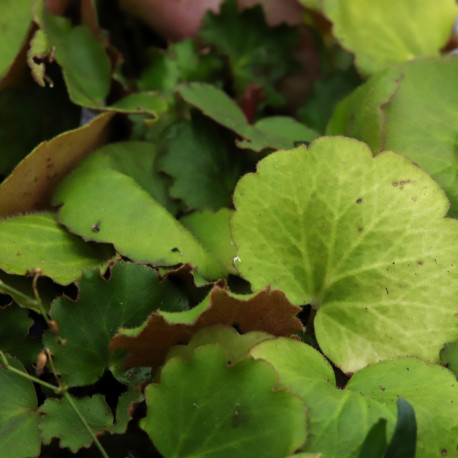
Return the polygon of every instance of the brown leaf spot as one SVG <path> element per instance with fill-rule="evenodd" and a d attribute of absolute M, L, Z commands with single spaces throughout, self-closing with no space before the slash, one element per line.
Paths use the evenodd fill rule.
<path fill-rule="evenodd" d="M 357 204 L 363 203 L 362 202 L 363 199 L 362 198 L 358 198 L 356 201 Z"/>

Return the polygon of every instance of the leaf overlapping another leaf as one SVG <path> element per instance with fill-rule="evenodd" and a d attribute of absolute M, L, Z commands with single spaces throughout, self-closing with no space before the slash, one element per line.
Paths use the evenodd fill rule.
<path fill-rule="evenodd" d="M 429 176 L 402 156 L 387 151 L 374 159 L 366 145 L 351 139 L 324 137 L 314 142 L 308 151 L 304 147 L 272 154 L 258 164 L 258 173 L 245 176 L 237 186 L 235 194 L 236 211 L 231 221 L 232 234 L 238 249 L 239 262 L 235 265 L 256 291 L 268 284 L 283 291 L 294 304 L 310 304 L 318 309 L 315 326 L 318 343 L 326 355 L 345 372 L 353 372 L 373 362 L 405 355 L 413 355 L 436 362 L 444 342 L 454 340 L 458 334 L 458 319 L 456 315 L 458 244 L 449 242 L 458 238 L 458 221 L 443 218 L 449 205 L 441 189 Z"/>

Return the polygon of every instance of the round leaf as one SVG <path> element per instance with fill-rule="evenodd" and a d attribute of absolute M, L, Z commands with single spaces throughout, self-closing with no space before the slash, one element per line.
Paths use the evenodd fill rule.
<path fill-rule="evenodd" d="M 439 186 L 423 171 L 399 155 L 387 151 L 374 159 L 366 145 L 351 139 L 323 137 L 313 143 L 309 151 L 302 147 L 293 150 L 274 153 L 259 163 L 257 173 L 245 176 L 238 184 L 235 194 L 236 211 L 232 219 L 232 233 L 238 249 L 238 269 L 257 291 L 268 285 L 285 292 L 290 301 L 298 305 L 311 304 L 318 309 L 315 326 L 318 343 L 327 356 L 346 372 L 353 372 L 373 362 L 404 355 L 414 355 L 436 362 L 444 342 L 454 340 L 458 334 L 458 318 L 456 314 L 458 244 L 449 242 L 457 240 L 458 222 L 443 218 L 449 204 Z"/>
<path fill-rule="evenodd" d="M 189 362 L 185 363 L 178 358 L 173 358 L 164 366 L 160 384 L 146 387 L 147 415 L 141 424 L 164 457 L 179 457 L 204 456 L 211 457 L 258 456 L 275 458 L 289 455 L 304 443 L 306 436 L 306 412 L 302 401 L 290 392 L 282 390 L 273 390 L 276 380 L 275 371 L 266 363 L 249 359 L 227 366 L 225 351 L 218 345 L 209 345 L 197 349 Z"/>

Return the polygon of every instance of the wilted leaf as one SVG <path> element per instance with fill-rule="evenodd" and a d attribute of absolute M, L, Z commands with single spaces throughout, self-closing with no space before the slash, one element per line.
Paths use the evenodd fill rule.
<path fill-rule="evenodd" d="M 0 268 L 6 272 L 12 274 L 25 275 L 38 269 L 43 275 L 51 278 L 56 282 L 64 285 L 72 283 L 80 277 L 83 269 L 103 268 L 114 255 L 112 248 L 106 245 L 88 244 L 78 237 L 66 231 L 56 222 L 54 214 L 50 213 L 39 213 L 13 217 L 0 220 Z"/>
<path fill-rule="evenodd" d="M 72 131 L 66 132 L 49 141 L 42 143 L 17 166 L 12 173 L 0 186 L 0 217 L 3 217 L 45 208 L 49 205 L 49 200 L 56 186 L 60 181 L 79 161 L 105 142 L 109 123 L 113 116 L 111 112 L 97 117 L 88 124 Z"/>
<path fill-rule="evenodd" d="M 168 128 L 163 138 L 165 152 L 159 157 L 159 167 L 173 178 L 173 184 L 169 190 L 171 196 L 182 200 L 188 209 L 199 209 L 210 208 L 215 210 L 231 205 L 233 190 L 238 179 L 242 172 L 242 156 L 235 148 L 230 146 L 231 138 L 226 131 L 202 115 L 194 116 L 191 121 L 185 120 L 179 121 Z"/>
<path fill-rule="evenodd" d="M 458 334 L 458 318 L 456 314 L 458 245 L 450 242 L 458 238 L 458 221 L 443 218 L 449 205 L 441 189 L 429 176 L 402 156 L 387 151 L 374 159 L 366 145 L 351 139 L 324 137 L 314 142 L 309 151 L 304 147 L 272 154 L 259 163 L 257 173 L 245 176 L 238 184 L 235 193 L 236 211 L 231 221 L 232 234 L 238 249 L 238 261 L 236 266 L 257 292 L 268 284 L 283 291 L 294 304 L 310 304 L 318 309 L 315 321 L 315 330 L 319 345 L 326 355 L 345 372 L 353 372 L 371 363 L 404 355 L 413 355 L 436 362 L 444 342 L 454 340 Z"/>
<path fill-rule="evenodd" d="M 80 110 L 69 101 L 64 87 L 48 88 L 39 87 L 31 78 L 27 77 L 23 81 L 7 88 L 0 92 L 0 173 L 6 175 L 34 148 L 41 142 L 72 128 L 78 127 Z"/>
<path fill-rule="evenodd" d="M 66 397 L 60 399 L 48 398 L 40 408 L 39 411 L 43 414 L 39 425 L 42 442 L 46 445 L 50 443 L 53 438 L 58 438 L 60 443 L 60 448 L 68 448 L 71 452 L 75 453 L 81 448 L 88 447 L 93 443 L 92 438 Z M 101 395 L 94 395 L 90 397 L 78 398 L 68 395 L 76 406 L 92 430 L 98 435 L 102 433 L 113 424 L 113 416 L 110 409 Z"/>
<path fill-rule="evenodd" d="M 244 114 L 237 104 L 226 93 L 212 85 L 201 83 L 182 84 L 177 89 L 179 93 L 187 102 L 201 110 L 205 114 L 220 124 L 235 132 L 245 140 L 238 141 L 238 146 L 259 151 L 268 148 L 280 149 L 293 147 L 298 142 L 308 143 L 318 137 L 318 133 L 292 118 L 280 116 L 264 118 L 253 125 L 249 124 Z"/>
<path fill-rule="evenodd" d="M 42 348 L 41 339 L 33 339 L 28 337 L 29 330 L 33 324 L 33 320 L 29 318 L 26 310 L 22 309 L 15 305 L 11 305 L 5 308 L 0 308 L 0 350 L 11 355 L 16 357 L 26 364 L 31 364 L 35 362 L 38 354 Z"/>
<path fill-rule="evenodd" d="M 325 15 L 333 24 L 333 32 L 343 47 L 355 53 L 357 65 L 363 74 L 368 75 L 389 67 L 418 57 L 438 55 L 440 49 L 445 45 L 456 16 L 456 8 L 454 0 L 439 0 L 433 3 L 428 0 L 417 0 L 414 8 L 410 0 L 391 0 L 383 2 L 368 0 L 348 0 L 343 2 L 338 0 L 323 0 L 323 10 Z"/>
<path fill-rule="evenodd" d="M 41 446 L 38 428 L 39 416 L 37 411 L 38 403 L 34 387 L 32 382 L 3 368 L 1 359 L 0 362 L 0 433 L 2 450 L 7 452 L 8 458 L 26 458 L 39 455 Z M 17 360 L 7 357 L 9 365 L 24 372 L 26 371 Z"/>
<path fill-rule="evenodd" d="M 293 452 L 304 443 L 306 436 L 306 416 L 305 407 L 301 400 L 290 392 L 282 390 L 273 390 L 276 380 L 275 371 L 266 363 L 248 358 L 228 367 L 224 350 L 218 345 L 209 345 L 196 350 L 190 361 L 186 363 L 175 357 L 167 363 L 162 371 L 161 382 L 157 385 L 151 385 L 146 388 L 147 414 L 141 425 L 164 457 L 177 457 L 206 456 L 210 457 L 259 456 L 276 458 Z M 182 383 L 186 379 L 186 388 Z"/>
<path fill-rule="evenodd" d="M 85 271 L 81 280 L 77 284 L 79 288 L 79 296 L 77 304 L 64 296 L 54 301 L 49 314 L 59 327 L 59 336 L 47 332 L 43 338 L 45 344 L 52 352 L 56 369 L 66 383 L 71 386 L 93 384 L 102 375 L 106 368 L 111 369 L 122 365 L 123 354 L 108 351 L 110 342 L 120 326 L 134 327 L 139 325 L 153 312 L 158 309 L 171 311 L 187 309 L 187 302 L 180 292 L 167 281 L 159 282 L 156 271 L 150 268 L 129 263 L 118 263 L 113 266 L 110 281 L 106 281 L 97 271 Z"/>
<path fill-rule="evenodd" d="M 396 412 L 396 403 L 399 396 L 405 399 L 414 407 L 418 430 L 418 435 L 416 456 L 422 457 L 445 456 L 453 456 L 456 452 L 458 432 L 458 383 L 451 372 L 441 367 L 427 364 L 417 359 L 411 358 L 405 358 L 376 364 L 366 368 L 354 375 L 347 385 L 346 389 L 359 393 L 384 405 L 394 413 Z"/>
<path fill-rule="evenodd" d="M 221 278 L 227 276 L 227 271 L 218 258 L 213 255 L 195 236 L 181 225 L 172 214 L 168 212 L 159 199 L 163 200 L 163 182 L 156 176 L 151 173 L 156 152 L 154 145 L 150 143 L 132 142 L 122 142 L 108 145 L 100 149 L 83 162 L 60 186 L 54 196 L 53 203 L 60 206 L 58 215 L 61 222 L 86 239 L 112 243 L 121 254 L 137 262 L 159 266 L 173 266 L 183 263 L 191 263 L 196 266 L 200 274 L 207 278 Z"/>
<path fill-rule="evenodd" d="M 250 350 L 250 354 L 255 358 L 264 360 L 270 363 L 278 374 L 280 387 L 289 389 L 303 399 L 308 409 L 308 439 L 304 449 L 308 452 L 322 452 L 324 457 L 356 458 L 367 434 L 373 425 L 382 417 L 389 420 L 390 428 L 394 427 L 395 416 L 384 406 L 359 394 L 336 388 L 334 371 L 326 359 L 318 351 L 303 343 L 292 339 L 279 338 L 262 342 Z"/>
<path fill-rule="evenodd" d="M 122 348 L 129 350 L 131 354 L 125 360 L 126 367 L 149 366 L 156 368 L 162 364 L 169 349 L 178 344 L 186 344 L 198 329 L 215 324 L 237 325 L 241 332 L 262 331 L 275 335 L 283 335 L 288 336 L 303 328 L 296 316 L 300 309 L 291 305 L 286 299 L 282 292 L 266 290 L 254 295 L 246 296 L 234 295 L 216 286 L 203 302 L 189 311 L 178 313 L 157 312 L 151 315 L 143 325 L 136 329 L 122 329 L 113 339 L 110 345 L 111 350 Z"/>

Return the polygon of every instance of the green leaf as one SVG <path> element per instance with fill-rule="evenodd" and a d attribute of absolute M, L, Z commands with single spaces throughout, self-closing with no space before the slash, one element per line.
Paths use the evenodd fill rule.
<path fill-rule="evenodd" d="M 63 297 L 54 301 L 50 311 L 51 318 L 56 321 L 59 328 L 59 336 L 47 332 L 43 337 L 45 346 L 49 348 L 54 356 L 54 363 L 57 371 L 69 386 L 93 384 L 102 375 L 106 368 L 112 369 L 116 375 L 116 368 L 122 367 L 123 354 L 108 351 L 110 342 L 120 326 L 133 327 L 138 326 L 156 309 L 173 311 L 187 309 L 187 302 L 180 292 L 167 281 L 159 282 L 157 274 L 153 269 L 129 263 L 117 263 L 112 268 L 110 281 L 106 281 L 97 271 L 85 271 L 81 280 L 77 284 L 79 288 L 79 298 L 76 304 L 70 299 Z"/>
<path fill-rule="evenodd" d="M 84 243 L 79 237 L 69 233 L 56 223 L 54 213 L 38 213 L 9 218 L 0 220 L 0 268 L 8 273 L 22 275 L 35 271 L 39 269 L 43 275 L 50 277 L 56 282 L 65 285 L 73 282 L 79 278 L 83 269 L 96 268 L 102 269 L 106 266 L 108 261 L 113 255 L 112 249 L 108 246 Z"/>
<path fill-rule="evenodd" d="M 215 325 L 203 328 L 195 333 L 187 345 L 179 345 L 172 347 L 167 356 L 167 361 L 175 357 L 179 357 L 186 361 L 191 359 L 196 349 L 205 345 L 212 344 L 219 344 L 226 352 L 228 362 L 232 364 L 244 358 L 252 347 L 264 340 L 273 339 L 273 335 L 260 331 L 254 331 L 240 335 L 233 327 L 221 325 Z"/>
<path fill-rule="evenodd" d="M 71 452 L 75 453 L 81 448 L 90 446 L 93 442 L 92 438 L 73 408 L 66 396 L 61 399 L 48 398 L 40 408 L 39 410 L 42 414 L 41 420 L 39 426 L 41 433 L 41 439 L 45 445 L 49 444 L 54 437 L 59 439 L 61 448 L 68 448 Z M 100 435 L 113 424 L 113 416 L 110 409 L 101 395 L 95 395 L 78 399 L 68 395 L 74 403 L 94 433 Z"/>
<path fill-rule="evenodd" d="M 0 362 L 0 432 L 2 451 L 7 452 L 8 458 L 25 458 L 33 456 L 39 456 L 41 447 L 38 428 L 39 416 L 37 411 L 38 403 L 34 387 L 31 381 L 4 368 Z M 19 362 L 13 358 L 7 357 L 9 365 L 25 373 L 25 370 Z"/>
<path fill-rule="evenodd" d="M 33 320 L 28 317 L 27 311 L 14 305 L 11 305 L 5 308 L 0 308 L 0 350 L 11 355 L 16 357 L 26 364 L 30 364 L 34 363 L 42 347 L 40 339 L 33 339 L 28 337 L 29 330 L 33 324 Z"/>
<path fill-rule="evenodd" d="M 339 137 L 331 138 L 323 137 L 313 143 L 309 151 L 304 147 L 272 154 L 258 163 L 257 173 L 247 175 L 238 182 L 234 199 L 236 211 L 231 221 L 232 234 L 238 249 L 237 267 L 243 277 L 250 281 L 254 290 L 259 291 L 268 284 L 283 291 L 294 305 L 310 304 L 318 310 L 315 321 L 316 337 L 321 348 L 328 357 L 345 372 L 353 372 L 371 363 L 404 355 L 414 355 L 430 361 L 436 361 L 444 342 L 455 340 L 458 333 L 458 321 L 456 314 L 458 244 L 449 242 L 457 239 L 458 221 L 444 218 L 448 203 L 441 189 L 429 176 L 402 156 L 389 152 L 380 155 L 374 159 L 367 146 L 355 140 Z"/>
<path fill-rule="evenodd" d="M 178 358 L 174 358 L 164 365 L 159 385 L 151 385 L 146 388 L 146 397 L 148 409 L 146 418 L 141 422 L 141 426 L 151 438 L 161 454 L 166 457 L 185 457 L 198 456 L 219 457 L 250 456 L 277 457 L 291 453 L 304 443 L 306 436 L 306 418 L 305 407 L 298 397 L 285 390 L 273 390 L 276 379 L 275 371 L 266 363 L 247 358 L 233 365 L 227 365 L 224 351 L 218 344 L 198 348 L 189 362 L 185 363 Z M 182 383 L 186 379 L 186 388 Z"/>
<path fill-rule="evenodd" d="M 109 432 L 113 434 L 121 434 L 125 433 L 129 422 L 132 418 L 132 406 L 144 400 L 144 396 L 138 387 L 130 385 L 127 391 L 125 392 L 119 397 L 116 408 L 116 422 L 108 428 Z"/>
<path fill-rule="evenodd" d="M 219 53 L 227 56 L 234 79 L 235 89 L 239 96 L 243 94 L 248 84 L 255 83 L 262 85 L 267 97 L 267 103 L 273 105 L 279 105 L 284 102 L 283 98 L 274 87 L 274 83 L 287 74 L 296 70 L 296 64 L 291 57 L 299 39 L 298 30 L 285 24 L 270 28 L 265 21 L 263 10 L 260 5 L 240 12 L 236 0 L 227 0 L 220 6 L 219 15 L 209 11 L 203 19 L 203 25 L 198 34 L 205 42 L 215 47 Z"/>
<path fill-rule="evenodd" d="M 110 90 L 111 78 L 111 67 L 109 59 L 102 44 L 96 40 L 87 26 L 83 25 L 72 27 L 68 19 L 50 14 L 46 14 L 43 21 L 44 29 L 50 45 L 55 47 L 55 57 L 62 69 L 69 96 L 73 102 L 79 105 L 96 108 L 102 106 Z"/>
<path fill-rule="evenodd" d="M 346 389 L 362 394 L 380 403 L 385 404 L 388 409 L 395 413 L 397 400 L 400 396 L 410 403 L 414 410 L 418 429 L 418 438 L 416 456 L 423 457 L 446 456 L 453 456 L 456 451 L 458 432 L 458 385 L 456 379 L 450 371 L 439 366 L 429 365 L 424 362 L 414 358 L 405 358 L 376 364 L 368 367 L 355 374 L 347 385 Z M 403 443 L 408 443 L 413 431 L 403 439 Z M 401 456 L 409 456 L 407 452 Z"/>
<path fill-rule="evenodd" d="M 118 112 L 130 114 L 139 113 L 146 113 L 154 118 L 158 118 L 158 115 L 167 111 L 168 105 L 165 99 L 159 93 L 148 91 L 140 92 L 133 93 L 124 97 L 105 109 L 110 111 L 113 110 Z"/>
<path fill-rule="evenodd" d="M 192 233 L 185 229 L 158 201 L 163 199 L 158 190 L 163 189 L 163 183 L 151 174 L 156 153 L 153 144 L 134 142 L 125 142 L 107 145 L 94 153 L 63 181 L 53 199 L 54 205 L 62 205 L 59 210 L 59 220 L 74 232 L 79 234 L 87 239 L 112 243 L 121 254 L 137 262 L 159 266 L 171 266 L 183 263 L 191 263 L 197 267 L 200 274 L 206 278 L 218 278 L 227 276 L 227 271 L 221 263 Z"/>
<path fill-rule="evenodd" d="M 400 71 L 395 70 L 375 76 L 341 103 L 333 116 L 328 133 L 349 135 L 368 142 L 376 153 L 385 149 L 393 150 L 408 157 L 424 169 L 441 184 L 451 202 L 451 206 L 448 216 L 458 217 L 458 163 L 456 153 L 456 140 L 458 133 L 458 116 L 455 109 L 458 103 L 458 83 L 456 77 L 458 69 L 458 58 L 453 56 L 440 59 L 426 59 L 404 65 Z"/>
<path fill-rule="evenodd" d="M 148 67 L 144 71 L 136 83 L 140 90 L 157 90 L 163 93 L 171 93 L 179 83 L 189 81 L 207 81 L 214 80 L 216 76 L 216 72 L 222 67 L 222 61 L 212 53 L 206 54 L 201 54 L 198 49 L 196 43 L 190 39 L 186 39 L 170 45 L 166 52 L 154 49 L 151 53 L 151 61 Z"/>
<path fill-rule="evenodd" d="M 28 30 L 32 19 L 31 8 L 33 0 L 26 0 L 18 2 L 14 0 L 3 0 L 0 6 L 0 29 L 2 32 L 2 38 L 0 48 L 0 78 L 4 76 L 7 72 L 26 39 Z"/>
<path fill-rule="evenodd" d="M 383 2 L 376 2 L 368 0 L 351 0 L 343 2 L 336 0 L 323 0 L 324 14 L 333 24 L 333 32 L 344 48 L 354 52 L 356 59 L 356 63 L 363 74 L 369 75 L 378 71 L 413 59 L 417 57 L 438 55 L 440 50 L 446 43 L 456 16 L 456 9 L 454 0 L 440 0 L 432 3 L 428 0 L 417 0 L 414 8 L 409 0 L 391 0 Z"/>
<path fill-rule="evenodd" d="M 262 119 L 253 125 L 249 124 L 244 114 L 237 104 L 226 94 L 221 90 L 212 85 L 201 83 L 182 84 L 177 89 L 179 93 L 187 102 L 201 110 L 205 114 L 220 124 L 240 135 L 244 140 L 236 142 L 239 147 L 252 149 L 258 151 L 268 148 L 280 149 L 293 147 L 298 142 L 308 143 L 318 137 L 318 133 L 293 119 L 285 116 L 279 116 Z"/>
<path fill-rule="evenodd" d="M 250 355 L 257 359 L 265 360 L 273 366 L 278 375 L 280 387 L 289 389 L 303 399 L 307 407 L 308 413 L 308 438 L 305 450 L 309 452 L 322 452 L 324 457 L 354 458 L 358 457 L 359 450 L 372 426 L 382 417 L 387 419 L 390 425 L 394 424 L 395 416 L 383 405 L 351 391 L 336 389 L 334 372 L 327 360 L 318 351 L 303 343 L 292 339 L 279 338 L 262 342 L 250 350 Z"/>
<path fill-rule="evenodd" d="M 390 443 L 386 451 L 385 456 L 388 458 L 415 458 L 415 453 L 417 437 L 417 431 L 414 408 L 403 398 L 398 398 L 397 403 L 398 413 L 398 417 L 395 430 Z"/>
<path fill-rule="evenodd" d="M 441 359 L 443 363 L 447 365 L 447 366 L 455 375 L 458 379 L 458 342 L 453 343 L 446 343 L 443 350 L 441 352 Z"/>
<path fill-rule="evenodd" d="M 182 200 L 188 209 L 197 209 L 210 208 L 215 210 L 231 205 L 233 190 L 238 179 L 242 172 L 242 157 L 230 144 L 232 135 L 228 136 L 226 131 L 205 117 L 199 114 L 198 116 L 193 116 L 192 121 L 183 120 L 179 121 L 168 128 L 163 137 L 165 152 L 159 159 L 158 166 L 173 178 L 173 184 L 169 190 L 171 196 Z"/>
<path fill-rule="evenodd" d="M 381 419 L 376 423 L 375 423 L 369 431 L 359 453 L 358 458 L 380 458 L 385 456 L 384 454 L 387 447 L 386 434 L 386 419 Z"/>
<path fill-rule="evenodd" d="M 227 272 L 237 274 L 233 264 L 233 260 L 236 256 L 236 249 L 233 243 L 229 227 L 229 221 L 233 213 L 233 211 L 226 208 L 222 208 L 216 212 L 206 211 L 195 212 L 181 217 L 179 221 L 192 233 L 198 238 L 210 253 L 212 253 L 223 264 Z"/>

